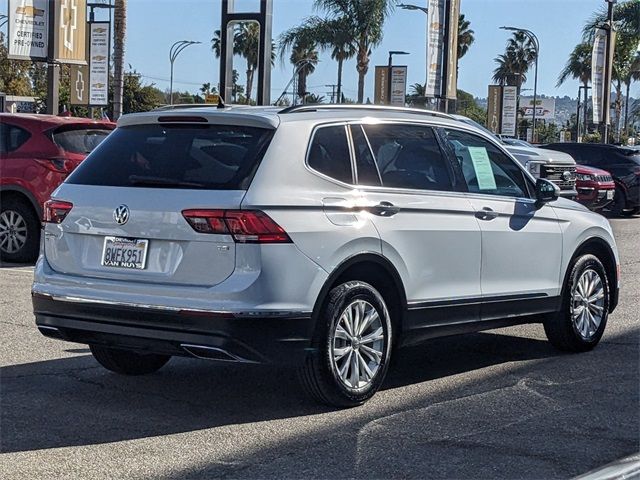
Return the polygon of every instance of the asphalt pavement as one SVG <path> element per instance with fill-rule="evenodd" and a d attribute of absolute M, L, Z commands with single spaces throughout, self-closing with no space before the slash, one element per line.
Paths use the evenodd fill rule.
<path fill-rule="evenodd" d="M 85 346 L 46 339 L 35 329 L 30 300 L 31 266 L 1 265 L 0 270 L 0 473 L 1 479 L 79 478 L 375 478 L 538 479 L 574 477 L 640 451 L 639 348 L 640 324 L 640 218 L 612 220 L 622 259 L 622 287 L 620 305 L 611 317 L 601 344 L 592 352 L 576 355 L 557 353 L 546 340 L 541 325 L 530 325 L 435 340 L 397 354 L 383 390 L 364 406 L 348 410 L 336 410 L 317 405 L 301 393 L 293 371 L 253 366 L 216 367 L 205 361 L 175 358 L 155 375 L 131 378 L 118 376 L 99 367 Z"/>

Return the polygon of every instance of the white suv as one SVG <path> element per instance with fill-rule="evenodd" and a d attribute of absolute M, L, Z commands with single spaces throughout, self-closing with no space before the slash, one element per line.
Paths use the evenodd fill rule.
<path fill-rule="evenodd" d="M 337 406 L 353 406 L 365 402 L 381 387 L 394 349 L 435 337 L 540 321 L 553 345 L 569 351 L 585 351 L 596 346 L 618 299 L 618 255 L 610 226 L 605 218 L 557 195 L 557 187 L 545 180 L 535 180 L 500 145 L 479 130 L 450 118 L 421 111 L 373 107 L 303 106 L 279 110 L 272 108 L 205 108 L 150 112 L 122 117 L 116 130 L 74 172 L 45 205 L 44 233 L 32 291 L 37 326 L 46 336 L 88 344 L 96 359 L 107 369 L 124 374 L 146 374 L 160 369 L 173 355 L 187 355 L 223 362 L 271 362 L 300 367 L 303 384 L 318 400 Z"/>

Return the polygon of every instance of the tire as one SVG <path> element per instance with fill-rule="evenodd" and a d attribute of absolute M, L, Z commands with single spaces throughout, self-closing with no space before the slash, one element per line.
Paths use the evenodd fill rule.
<path fill-rule="evenodd" d="M 318 315 L 316 332 L 313 342 L 313 352 L 308 355 L 300 371 L 300 379 L 305 390 L 318 401 L 334 407 L 346 408 L 361 405 L 369 399 L 380 389 L 388 369 L 393 343 L 393 330 L 388 310 L 384 300 L 377 290 L 367 283 L 359 281 L 351 281 L 340 285 L 331 290 Z M 353 335 L 353 327 L 360 327 L 358 335 Z M 360 318 L 366 319 L 368 322 L 358 323 Z"/>
<path fill-rule="evenodd" d="M 19 199 L 11 197 L 2 201 L 0 213 L 0 260 L 7 262 L 20 263 L 27 263 L 34 262 L 37 258 L 39 251 L 41 223 L 31 205 Z"/>
<path fill-rule="evenodd" d="M 570 272 L 565 282 L 561 311 L 547 318 L 544 323 L 545 332 L 551 344 L 560 350 L 572 352 L 582 352 L 591 350 L 598 344 L 604 332 L 607 323 L 610 297 L 610 293 L 606 272 L 600 260 L 595 255 L 587 254 L 576 258 L 570 266 Z M 585 297 L 599 299 L 592 302 L 589 308 L 580 299 Z M 583 316 L 578 312 L 589 312 Z"/>
<path fill-rule="evenodd" d="M 106 369 L 119 374 L 126 375 L 143 375 L 156 372 L 170 360 L 171 356 L 154 354 L 139 353 L 132 351 L 119 349 L 97 345 L 89 345 L 91 352 L 96 360 Z"/>

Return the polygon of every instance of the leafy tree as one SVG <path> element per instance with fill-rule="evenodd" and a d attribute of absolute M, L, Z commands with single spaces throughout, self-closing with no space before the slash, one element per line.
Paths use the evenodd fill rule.
<path fill-rule="evenodd" d="M 352 41 L 347 43 L 356 47 L 356 69 L 358 73 L 358 103 L 363 103 L 364 97 L 365 78 L 369 68 L 371 50 L 382 42 L 384 32 L 383 27 L 385 21 L 392 11 L 395 2 L 391 0 L 315 0 L 315 7 L 329 14 L 329 19 L 333 20 L 340 19 L 346 23 L 345 32 L 351 32 Z"/>
<path fill-rule="evenodd" d="M 468 117 L 482 125 L 486 125 L 487 115 L 487 111 L 479 106 L 473 96 L 469 93 L 459 89 L 457 91 L 456 113 Z"/>
<path fill-rule="evenodd" d="M 10 95 L 27 96 L 32 95 L 32 88 L 29 76 L 30 61 L 8 59 L 8 49 L 6 45 L 4 33 L 0 32 L 0 91 Z"/>

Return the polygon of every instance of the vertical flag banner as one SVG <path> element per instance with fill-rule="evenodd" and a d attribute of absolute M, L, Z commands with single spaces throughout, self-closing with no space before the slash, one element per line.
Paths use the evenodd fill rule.
<path fill-rule="evenodd" d="M 388 66 L 375 66 L 375 76 L 374 99 L 374 104 L 383 105 L 388 103 L 388 80 L 389 70 Z"/>
<path fill-rule="evenodd" d="M 76 64 L 86 64 L 86 0 L 55 0 L 54 24 L 55 39 L 54 60 L 61 63 Z"/>
<path fill-rule="evenodd" d="M 444 46 L 445 0 L 428 0 L 428 4 L 427 47 L 427 75 L 425 92 L 425 96 L 435 97 L 441 95 L 442 91 L 443 51 Z"/>
<path fill-rule="evenodd" d="M 516 136 L 517 95 L 518 88 L 515 86 L 504 86 L 502 90 L 502 104 L 501 127 L 501 134 L 509 136 Z"/>
<path fill-rule="evenodd" d="M 8 58 L 13 59 L 36 60 L 46 60 L 48 55 L 49 19 L 49 5 L 48 0 L 9 0 L 8 5 Z"/>
<path fill-rule="evenodd" d="M 446 87 L 446 97 L 450 99 L 457 99 L 457 65 L 458 35 L 458 28 L 460 9 L 460 0 L 450 0 L 449 9 L 449 19 L 448 17 L 449 26 L 448 31 L 449 35 L 447 48 L 448 48 L 447 84 Z"/>
<path fill-rule="evenodd" d="M 108 104 L 109 63 L 110 41 L 110 22 L 95 22 L 89 24 L 90 31 L 89 34 L 89 104 L 93 106 L 104 106 Z"/>
<path fill-rule="evenodd" d="M 604 92 L 604 78 L 605 64 L 606 42 L 607 30 L 601 28 L 596 30 L 594 40 L 592 55 L 592 91 L 593 113 L 593 123 L 601 123 L 603 120 L 602 104 Z"/>
<path fill-rule="evenodd" d="M 70 105 L 87 105 L 89 96 L 88 94 L 89 88 L 89 70 L 87 65 L 71 65 L 70 70 Z"/>

